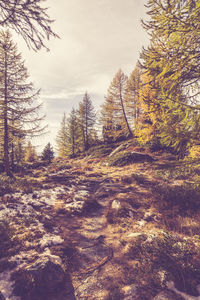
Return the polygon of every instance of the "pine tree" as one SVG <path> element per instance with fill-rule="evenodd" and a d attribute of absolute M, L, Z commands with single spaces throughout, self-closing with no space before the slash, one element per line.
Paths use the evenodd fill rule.
<path fill-rule="evenodd" d="M 54 153 L 53 148 L 49 142 L 45 147 L 41 155 L 41 159 L 45 161 L 48 161 L 49 164 L 53 159 L 54 157 Z"/>
<path fill-rule="evenodd" d="M 20 54 L 18 54 L 16 46 L 12 41 L 10 33 L 1 31 L 0 34 L 0 67 L 1 71 L 0 86 L 0 114 L 1 124 L 3 128 L 3 135 L 4 163 L 5 171 L 8 175 L 11 174 L 10 167 L 10 155 L 9 155 L 12 136 L 18 133 L 25 135 L 41 134 L 44 128 L 40 128 L 40 122 L 43 118 L 38 116 L 40 105 L 33 106 L 34 102 L 39 95 L 39 91 L 35 92 L 32 83 L 27 83 L 28 75 Z"/>

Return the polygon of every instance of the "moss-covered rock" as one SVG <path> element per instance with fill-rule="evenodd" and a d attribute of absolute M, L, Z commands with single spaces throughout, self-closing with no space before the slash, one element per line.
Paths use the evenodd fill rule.
<path fill-rule="evenodd" d="M 107 159 L 107 162 L 109 166 L 123 166 L 135 163 L 149 162 L 153 162 L 154 160 L 155 159 L 151 156 L 147 154 L 142 153 L 133 151 L 122 151 L 114 154 Z"/>
<path fill-rule="evenodd" d="M 85 153 L 89 156 L 93 158 L 97 158 L 106 156 L 110 154 L 116 146 L 115 144 L 103 144 L 101 145 L 95 146 L 90 148 L 90 149 Z"/>

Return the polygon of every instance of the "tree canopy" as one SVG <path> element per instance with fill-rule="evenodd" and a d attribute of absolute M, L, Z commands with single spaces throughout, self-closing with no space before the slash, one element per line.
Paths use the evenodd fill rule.
<path fill-rule="evenodd" d="M 185 1 L 181 2 L 176 0 L 165 0 L 161 1 L 155 0 L 149 0 L 147 5 L 149 20 L 143 23 L 143 25 L 150 35 L 150 45 L 147 49 L 143 49 L 141 56 L 141 63 L 150 79 L 148 84 L 152 90 L 156 90 L 156 94 L 151 100 L 153 106 L 159 116 L 158 135 L 161 141 L 168 146 L 174 147 L 178 152 L 185 151 L 183 148 L 187 147 L 194 139 L 198 139 L 199 135 L 199 112 L 200 108 L 199 101 L 199 84 L 200 66 L 199 62 L 200 54 L 199 44 L 200 22 L 200 1 Z"/>

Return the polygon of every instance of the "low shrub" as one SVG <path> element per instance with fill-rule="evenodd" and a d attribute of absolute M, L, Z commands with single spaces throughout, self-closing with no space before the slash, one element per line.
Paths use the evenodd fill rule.
<path fill-rule="evenodd" d="M 0 259 L 2 258 L 9 257 L 7 256 L 11 255 L 10 250 L 14 250 L 14 247 L 16 243 L 17 242 L 12 239 L 14 234 L 12 229 L 7 221 L 0 221 Z"/>
<path fill-rule="evenodd" d="M 0 177 L 0 196 L 2 196 L 2 195 L 16 192 L 21 191 L 26 193 L 30 193 L 34 191 L 36 189 L 40 188 L 42 184 L 40 183 L 36 180 L 29 178 L 22 178 L 18 177 L 12 178 L 2 174 Z"/>
<path fill-rule="evenodd" d="M 1 175 L 0 176 L 0 195 L 4 195 L 4 194 L 12 192 L 14 187 L 15 187 L 16 183 L 15 184 L 15 179 L 10 177 L 3 174 Z"/>

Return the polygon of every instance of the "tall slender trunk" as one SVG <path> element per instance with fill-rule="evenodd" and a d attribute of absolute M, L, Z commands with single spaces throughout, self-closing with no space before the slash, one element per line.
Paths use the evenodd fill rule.
<path fill-rule="evenodd" d="M 14 169 L 14 144 L 13 140 L 14 136 L 14 129 L 13 131 L 14 125 L 14 120 L 13 111 L 12 114 L 12 122 L 11 120 L 12 124 L 12 133 L 11 131 L 12 135 L 11 150 L 11 166 L 13 172 Z"/>
<path fill-rule="evenodd" d="M 4 166 L 6 174 L 9 176 L 11 175 L 10 167 L 9 154 L 9 140 L 8 123 L 8 97 L 7 92 L 8 94 L 7 88 L 8 90 L 7 79 L 7 56 L 6 49 L 4 49 Z"/>
<path fill-rule="evenodd" d="M 73 128 L 72 133 L 72 153 L 74 157 L 75 154 L 75 132 Z"/>
<path fill-rule="evenodd" d="M 89 148 L 88 133 L 88 116 L 87 105 L 86 103 L 85 112 L 85 137 L 86 135 L 85 143 L 85 150 L 88 150 Z"/>
<path fill-rule="evenodd" d="M 85 150 L 86 143 L 85 132 L 84 125 L 81 126 L 83 140 L 84 148 L 83 150 Z"/>

